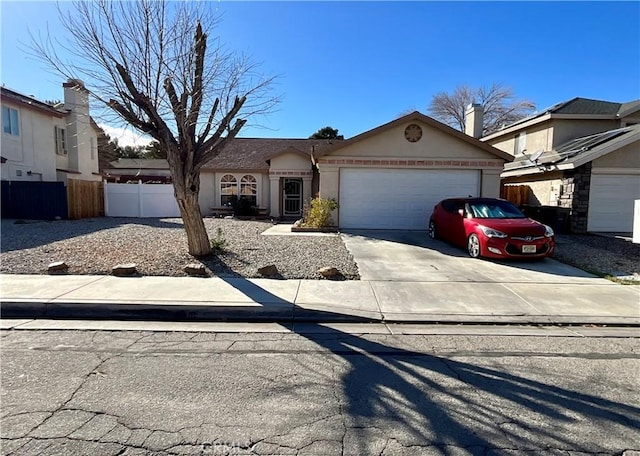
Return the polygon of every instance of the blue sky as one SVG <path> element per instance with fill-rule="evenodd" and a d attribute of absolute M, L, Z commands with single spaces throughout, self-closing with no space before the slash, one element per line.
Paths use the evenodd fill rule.
<path fill-rule="evenodd" d="M 452 91 L 459 83 L 475 86 L 497 82 L 513 87 L 518 96 L 532 100 L 541 109 L 576 96 L 622 102 L 640 98 L 640 2 L 263 2 L 210 2 L 224 16 L 218 30 L 223 42 L 230 48 L 246 52 L 262 65 L 263 72 L 281 75 L 276 91 L 284 96 L 278 110 L 262 121 L 264 128 L 246 128 L 240 135 L 247 137 L 307 137 L 322 126 L 331 125 L 348 138 L 394 119 L 401 113 L 414 109 L 425 112 L 433 93 Z M 41 99 L 61 98 L 61 81 L 56 76 L 44 73 L 39 63 L 25 56 L 18 42 L 28 40 L 27 27 L 36 32 L 56 25 L 55 2 L 14 2 L 1 0 L 1 80 L 6 86 Z"/>

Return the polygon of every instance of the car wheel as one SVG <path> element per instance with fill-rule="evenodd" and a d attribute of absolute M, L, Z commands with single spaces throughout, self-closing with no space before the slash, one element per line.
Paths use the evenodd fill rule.
<path fill-rule="evenodd" d="M 438 239 L 438 235 L 435 223 L 432 219 L 429 223 L 428 230 L 428 234 L 431 239 Z"/>
<path fill-rule="evenodd" d="M 467 246 L 467 250 L 470 257 L 475 258 L 479 258 L 481 253 L 481 247 L 479 238 L 476 234 L 472 233 L 468 239 Z"/>

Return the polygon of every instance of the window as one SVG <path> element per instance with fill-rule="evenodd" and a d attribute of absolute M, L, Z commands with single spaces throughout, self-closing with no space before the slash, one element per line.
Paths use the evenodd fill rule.
<path fill-rule="evenodd" d="M 95 160 L 96 152 L 96 141 L 94 137 L 91 137 L 90 140 L 90 152 L 91 160 Z"/>
<path fill-rule="evenodd" d="M 67 155 L 66 142 L 66 133 L 65 129 L 55 126 L 54 128 L 55 140 L 56 154 L 61 155 Z"/>
<path fill-rule="evenodd" d="M 519 156 L 519 155 L 523 155 L 525 150 L 526 150 L 526 132 L 521 132 L 523 133 L 520 133 L 515 136 L 514 151 L 514 155 Z"/>
<path fill-rule="evenodd" d="M 467 207 L 467 212 L 471 213 L 474 218 L 492 218 L 496 219 L 517 218 L 524 218 L 525 216 L 520 210 L 511 203 L 506 201 L 501 201 L 497 201 L 485 202 L 481 201 L 468 204 Z"/>
<path fill-rule="evenodd" d="M 15 109 L 7 107 L 2 107 L 2 118 L 3 132 L 10 135 L 19 136 L 19 130 L 18 111 Z"/>
<path fill-rule="evenodd" d="M 240 198 L 248 201 L 251 206 L 257 206 L 257 181 L 255 177 L 251 175 L 246 175 L 241 178 L 240 193 Z"/>
<path fill-rule="evenodd" d="M 221 180 L 220 186 L 221 204 L 223 206 L 231 206 L 236 199 L 237 201 L 238 189 L 237 182 L 236 178 L 232 175 L 224 175 Z"/>

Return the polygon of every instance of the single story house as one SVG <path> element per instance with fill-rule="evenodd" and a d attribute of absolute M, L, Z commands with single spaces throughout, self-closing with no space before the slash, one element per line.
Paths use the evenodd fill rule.
<path fill-rule="evenodd" d="M 528 204 L 532 206 L 553 206 L 569 212 L 568 227 L 573 233 L 596 232 L 632 233 L 634 220 L 634 201 L 640 199 L 640 100 L 620 103 L 582 98 L 575 98 L 556 105 L 486 136 L 480 140 L 513 155 L 514 160 L 506 164 L 501 175 L 504 187 L 526 187 L 528 191 Z"/>
<path fill-rule="evenodd" d="M 235 138 L 225 149 L 202 168 L 199 202 L 203 216 L 210 214 L 217 208 L 228 205 L 234 197 L 245 198 L 274 218 L 296 219 L 302 217 L 304 204 L 317 195 L 338 201 L 339 207 L 334 214 L 334 221 L 340 228 L 383 229 L 426 229 L 430 212 L 439 200 L 450 197 L 469 196 L 499 197 L 500 191 L 500 174 L 506 161 L 512 159 L 510 155 L 418 112 L 414 112 L 346 140 Z M 111 177 L 121 173 L 130 176 L 159 175 L 162 170 L 169 171 L 165 160 L 129 162 L 121 159 L 114 169 L 109 170 Z"/>

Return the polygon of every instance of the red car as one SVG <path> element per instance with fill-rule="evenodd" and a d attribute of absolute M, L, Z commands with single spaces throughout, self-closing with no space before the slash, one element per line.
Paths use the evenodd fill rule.
<path fill-rule="evenodd" d="M 528 218 L 514 205 L 506 200 L 489 198 L 459 198 L 443 200 L 436 205 L 430 218 L 428 230 L 430 238 L 441 239 L 466 248 L 471 257 L 510 258 L 542 258 L 552 256 L 555 248 L 554 232 L 550 227 Z"/>

